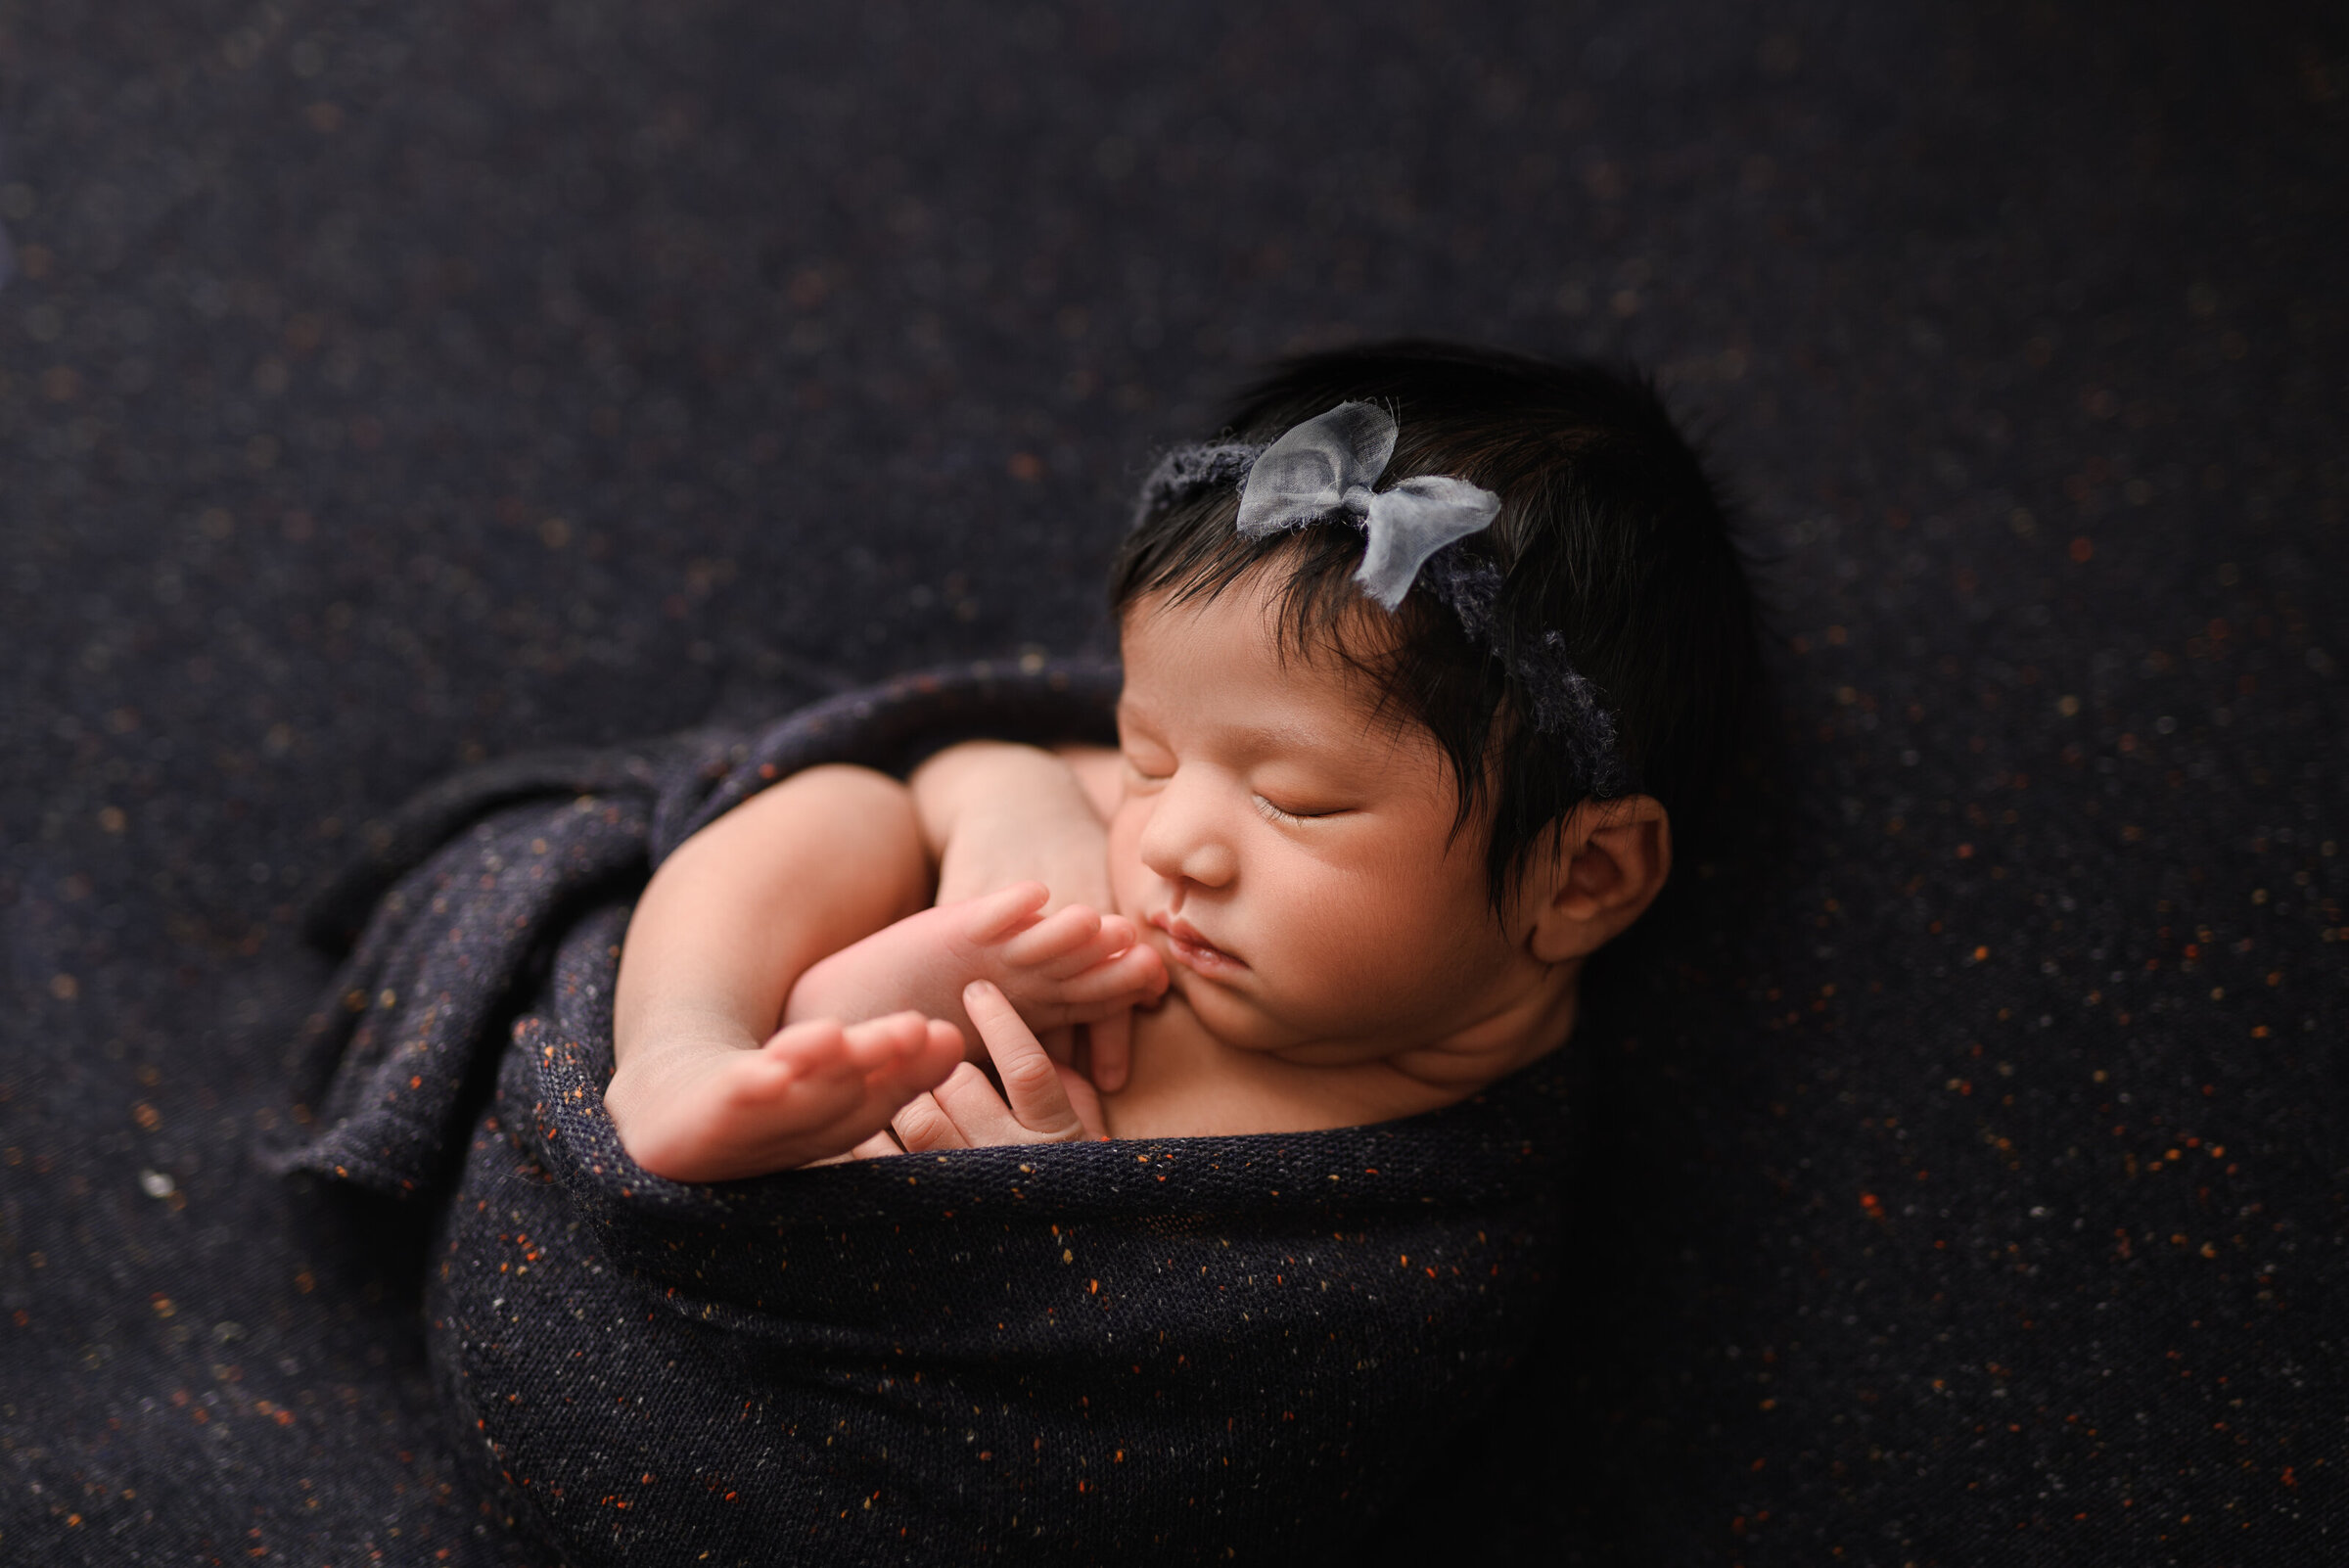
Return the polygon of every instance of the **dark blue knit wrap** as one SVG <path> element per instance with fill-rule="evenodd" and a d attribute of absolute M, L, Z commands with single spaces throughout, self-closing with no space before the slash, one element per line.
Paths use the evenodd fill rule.
<path fill-rule="evenodd" d="M 309 1029 L 312 1122 L 277 1165 L 431 1206 L 438 1216 L 422 1306 L 446 1420 L 520 1525 L 572 1564 L 1222 1561 L 1321 1559 L 1373 1527 L 1379 1505 L 1470 1421 L 1532 1341 L 1553 1282 L 1564 1064 L 1556 1057 L 1451 1109 L 1399 1123 L 1312 1133 L 975 1149 L 842 1165 L 705 1187 L 649 1176 L 622 1152 L 600 1102 L 612 1066 L 611 993 L 628 910 L 652 864 L 716 814 L 798 767 L 844 760 L 899 771 L 940 744 L 974 733 L 1043 740 L 1103 738 L 1114 669 L 980 666 L 829 700 L 760 732 L 701 732 L 648 748 L 528 760 L 468 773 L 414 803 L 320 912 L 322 936 L 364 932 Z"/>

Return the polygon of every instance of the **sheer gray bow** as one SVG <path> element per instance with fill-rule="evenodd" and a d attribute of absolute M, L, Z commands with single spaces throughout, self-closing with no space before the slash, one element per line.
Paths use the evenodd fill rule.
<path fill-rule="evenodd" d="M 1253 538 L 1345 515 L 1361 522 L 1369 539 L 1356 581 L 1391 612 L 1400 605 L 1427 559 L 1446 544 L 1488 527 L 1501 506 L 1499 496 L 1460 479 L 1431 476 L 1410 479 L 1383 492 L 1371 488 L 1391 458 L 1399 434 L 1395 419 L 1377 405 L 1351 400 L 1289 430 L 1256 458 L 1240 496 L 1237 531 Z"/>

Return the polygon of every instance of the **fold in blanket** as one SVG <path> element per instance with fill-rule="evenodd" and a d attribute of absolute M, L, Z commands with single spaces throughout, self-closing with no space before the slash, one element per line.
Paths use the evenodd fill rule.
<path fill-rule="evenodd" d="M 1267 1559 L 1340 1550 L 1482 1406 L 1540 1328 L 1555 1273 L 1564 1053 L 1459 1106 L 1405 1122 L 1314 1133 L 978 1149 L 826 1167 L 714 1186 L 676 1185 L 643 1172 L 622 1151 L 600 1102 L 612 1066 L 611 995 L 630 902 L 651 866 L 699 825 L 793 769 L 838 760 L 900 770 L 938 744 L 975 733 L 1039 740 L 1102 738 L 1114 670 L 973 667 L 825 702 L 760 733 L 703 733 L 635 752 L 588 753 L 479 770 L 422 798 L 377 838 L 377 853 L 323 906 L 327 935 L 371 918 L 310 1033 L 309 1134 L 275 1164 L 433 1207 L 424 1299 L 430 1351 L 452 1432 L 522 1526 L 572 1564 Z"/>

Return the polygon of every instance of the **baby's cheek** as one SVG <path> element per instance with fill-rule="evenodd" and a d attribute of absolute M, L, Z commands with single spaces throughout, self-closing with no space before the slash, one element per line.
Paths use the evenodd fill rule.
<path fill-rule="evenodd" d="M 1110 820 L 1107 843 L 1108 872 L 1116 912 L 1138 921 L 1144 913 L 1144 896 L 1147 890 L 1147 874 L 1138 857 L 1138 846 L 1142 825 L 1128 806 L 1121 808 Z"/>
<path fill-rule="evenodd" d="M 1276 937 L 1282 966 L 1299 979 L 1307 991 L 1320 994 L 1327 1005 L 1379 1007 L 1380 998 L 1408 984 L 1407 975 L 1417 969 L 1422 955 L 1412 940 L 1418 933 L 1378 918 L 1382 911 L 1367 907 L 1359 892 L 1332 890 L 1322 896 L 1294 902 Z"/>
<path fill-rule="evenodd" d="M 1461 914 L 1424 888 L 1399 888 L 1395 882 L 1378 879 L 1329 894 L 1313 901 L 1324 917 L 1296 922 L 1294 954 L 1313 976 L 1327 1005 L 1359 1019 L 1403 1022 L 1434 1004 L 1445 984 L 1473 959 L 1463 939 Z"/>

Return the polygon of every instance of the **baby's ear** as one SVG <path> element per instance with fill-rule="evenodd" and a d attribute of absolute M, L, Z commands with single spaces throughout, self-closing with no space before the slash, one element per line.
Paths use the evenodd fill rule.
<path fill-rule="evenodd" d="M 1582 803 L 1531 847 L 1521 909 L 1532 919 L 1527 939 L 1529 955 L 1545 964 L 1588 956 L 1633 924 L 1658 896 L 1671 870 L 1672 849 L 1669 816 L 1664 807 L 1650 796 L 1638 795 Z"/>

